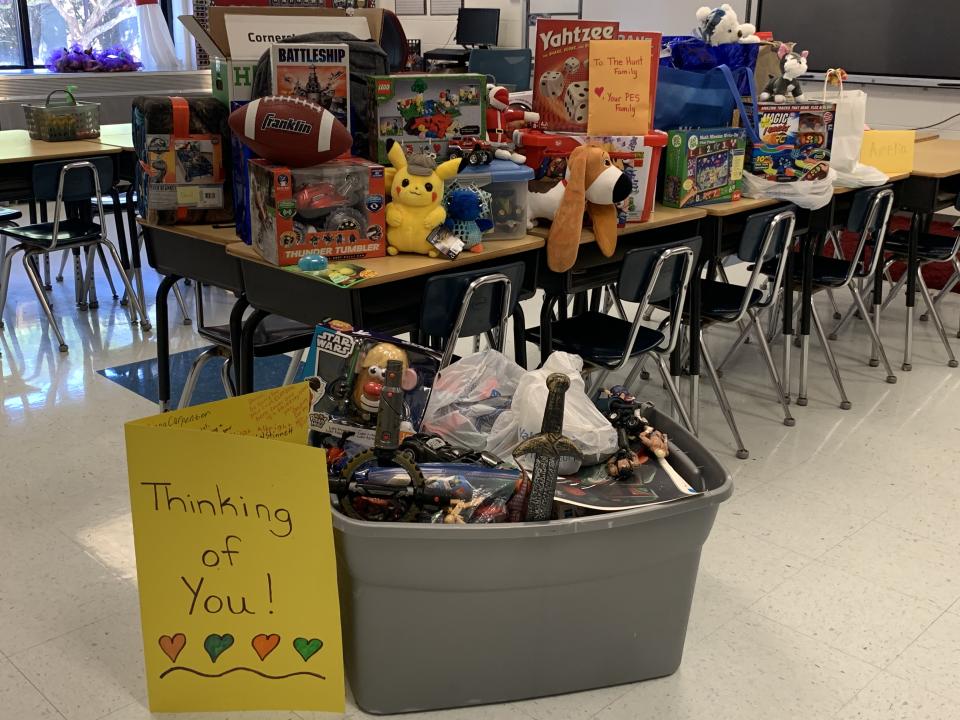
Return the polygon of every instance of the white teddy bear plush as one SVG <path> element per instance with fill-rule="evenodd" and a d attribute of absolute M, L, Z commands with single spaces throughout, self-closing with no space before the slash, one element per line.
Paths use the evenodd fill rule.
<path fill-rule="evenodd" d="M 702 7 L 697 10 L 696 17 L 698 24 L 698 35 L 707 43 L 712 46 L 736 43 L 759 43 L 759 38 L 755 35 L 756 29 L 754 25 L 747 23 L 740 23 L 735 11 L 730 5 L 726 3 L 717 8 Z"/>

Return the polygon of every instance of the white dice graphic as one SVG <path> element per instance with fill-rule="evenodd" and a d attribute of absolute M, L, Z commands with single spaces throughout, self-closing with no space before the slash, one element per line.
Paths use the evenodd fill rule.
<path fill-rule="evenodd" d="M 540 89 L 546 96 L 553 97 L 559 97 L 563 92 L 563 78 L 560 72 L 554 71 L 547 71 L 540 76 L 539 83 Z"/>
<path fill-rule="evenodd" d="M 565 60 L 564 65 L 564 71 L 567 75 L 571 75 L 577 72 L 580 68 L 581 64 L 579 59 L 575 57 L 570 57 Z"/>
<path fill-rule="evenodd" d="M 573 121 L 579 124 L 584 124 L 587 120 L 588 102 L 588 86 L 586 82 L 578 81 L 569 84 L 566 88 L 565 92 L 564 103 L 567 115 Z"/>

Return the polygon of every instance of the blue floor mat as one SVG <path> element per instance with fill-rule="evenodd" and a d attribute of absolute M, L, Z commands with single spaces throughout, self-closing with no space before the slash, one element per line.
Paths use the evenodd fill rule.
<path fill-rule="evenodd" d="M 157 360 L 153 358 L 97 371 L 104 377 L 153 402 L 157 402 L 158 397 L 157 374 Z M 254 390 L 262 390 L 281 386 L 291 359 L 284 355 L 254 358 Z M 220 378 L 221 358 L 212 358 L 202 369 L 192 398 L 191 405 L 221 400 L 226 397 Z M 206 348 L 198 348 L 191 350 L 172 354 L 170 358 L 171 406 L 176 407 L 193 362 Z"/>

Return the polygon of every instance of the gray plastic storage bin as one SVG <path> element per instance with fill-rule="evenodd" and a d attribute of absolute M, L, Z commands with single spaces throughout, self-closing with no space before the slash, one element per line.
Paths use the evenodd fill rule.
<path fill-rule="evenodd" d="M 347 678 L 360 709 L 379 714 L 469 706 L 579 691 L 670 675 L 680 664 L 702 545 L 708 537 L 720 504 L 732 494 L 732 482 L 724 468 L 700 443 L 663 414 L 651 409 L 646 416 L 699 465 L 708 490 L 703 496 L 645 508 L 547 523 L 452 526 L 358 522 L 335 512 L 334 520 Z"/>

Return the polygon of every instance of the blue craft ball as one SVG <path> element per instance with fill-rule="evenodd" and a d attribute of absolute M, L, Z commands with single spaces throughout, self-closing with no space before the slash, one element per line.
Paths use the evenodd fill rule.
<path fill-rule="evenodd" d="M 328 265 L 327 257 L 319 254 L 309 254 L 302 257 L 298 260 L 298 266 L 301 271 L 321 271 L 327 269 Z"/>

